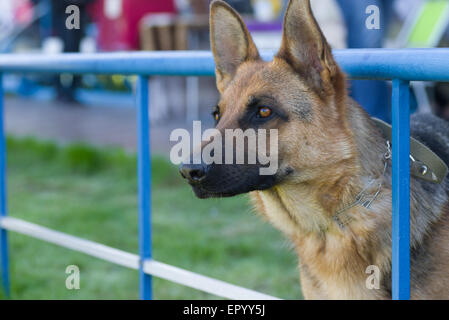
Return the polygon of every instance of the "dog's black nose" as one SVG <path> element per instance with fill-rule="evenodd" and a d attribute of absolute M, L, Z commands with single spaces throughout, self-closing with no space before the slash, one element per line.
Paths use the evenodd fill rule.
<path fill-rule="evenodd" d="M 202 181 L 205 178 L 206 174 L 206 167 L 202 164 L 182 164 L 179 169 L 181 175 L 191 183 L 198 183 Z"/>

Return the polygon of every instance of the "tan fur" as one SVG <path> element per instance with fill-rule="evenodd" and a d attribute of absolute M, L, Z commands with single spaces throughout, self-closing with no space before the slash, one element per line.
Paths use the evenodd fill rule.
<path fill-rule="evenodd" d="M 251 193 L 252 201 L 259 212 L 292 241 L 299 256 L 302 288 L 306 299 L 391 299 L 390 279 L 383 279 L 380 290 L 366 288 L 366 268 L 371 265 L 377 265 L 385 276 L 391 275 L 391 178 L 389 170 L 383 177 L 383 155 L 385 148 L 383 137 L 365 112 L 347 96 L 345 77 L 333 59 L 331 51 L 311 12 L 309 0 L 291 0 L 284 23 L 284 35 L 280 51 L 271 63 L 262 61 L 241 18 L 227 5 L 220 1 L 213 2 L 211 9 L 211 30 L 212 48 L 217 66 L 217 85 L 221 93 L 220 108 L 222 117 L 216 128 L 220 129 L 240 127 L 238 121 L 250 96 L 267 95 L 272 96 L 289 116 L 289 122 L 273 121 L 264 125 L 266 129 L 276 128 L 279 132 L 280 173 L 289 169 L 293 172 L 271 189 Z M 425 256 L 418 256 L 412 270 L 412 298 L 449 298 L 449 208 L 443 204 L 448 199 L 444 187 L 437 188 L 432 203 L 426 204 L 431 212 L 423 219 L 428 186 L 415 180 L 412 184 L 411 214 L 412 232 L 412 247 Z M 377 181 L 369 191 L 374 192 L 379 182 L 384 181 L 381 193 L 369 209 L 357 205 L 344 214 L 349 218 L 343 229 L 333 219 L 335 212 L 353 201 L 355 197 L 373 178 Z"/>

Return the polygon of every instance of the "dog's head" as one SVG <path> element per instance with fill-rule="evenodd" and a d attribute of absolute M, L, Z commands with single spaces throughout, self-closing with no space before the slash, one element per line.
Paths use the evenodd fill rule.
<path fill-rule="evenodd" d="M 268 133 L 266 140 L 270 145 L 271 129 L 277 130 L 277 148 L 268 152 L 277 157 L 277 170 L 271 174 L 262 175 L 260 169 L 265 166 L 258 161 L 254 163 L 228 164 L 183 164 L 180 169 L 182 175 L 189 181 L 198 197 L 231 196 L 256 190 L 265 190 L 279 184 L 291 181 L 306 181 L 314 178 L 321 173 L 319 169 L 349 157 L 352 151 L 348 143 L 348 133 L 345 127 L 343 104 L 346 96 L 345 79 L 332 55 L 331 50 L 312 13 L 309 0 L 290 0 L 284 21 L 282 46 L 272 62 L 263 61 L 241 17 L 228 5 L 222 1 L 214 1 L 211 6 L 210 17 L 211 44 L 216 66 L 217 85 L 221 98 L 213 114 L 216 120 L 216 128 L 224 135 L 225 129 L 266 129 Z M 207 142 L 202 145 L 202 150 L 211 143 Z M 245 160 L 247 155 L 252 150 L 245 150 Z"/>

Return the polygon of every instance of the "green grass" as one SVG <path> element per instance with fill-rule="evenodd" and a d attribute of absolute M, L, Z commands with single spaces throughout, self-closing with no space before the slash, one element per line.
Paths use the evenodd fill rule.
<path fill-rule="evenodd" d="M 163 262 L 269 294 L 288 299 L 302 298 L 298 279 L 297 260 L 287 241 L 275 230 L 255 215 L 249 207 L 245 196 L 225 199 L 198 200 L 179 176 L 175 167 L 162 157 L 156 157 L 152 159 L 153 169 L 153 258 Z M 8 159 L 9 211 L 12 216 L 137 254 L 137 218 L 136 157 L 118 149 L 97 149 L 80 144 L 61 147 L 52 143 L 40 142 L 30 139 L 16 139 L 8 138 Z M 137 272 L 96 259 L 92 257 L 11 232 L 10 243 L 12 299 L 138 299 L 138 279 Z M 159 299 L 208 299 L 217 297 L 159 279 L 154 279 L 154 298 Z M 81 290 L 69 290 L 65 288 L 65 270 L 68 265 L 76 265 L 80 267 Z"/>

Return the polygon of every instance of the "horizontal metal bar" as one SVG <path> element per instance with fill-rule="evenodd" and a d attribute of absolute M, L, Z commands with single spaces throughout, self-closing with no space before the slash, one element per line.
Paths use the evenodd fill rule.
<path fill-rule="evenodd" d="M 225 282 L 207 277 L 162 263 L 152 260 L 144 261 L 144 271 L 157 277 L 163 278 L 189 287 L 225 298 L 237 300 L 280 300 L 274 297 L 232 285 Z"/>
<path fill-rule="evenodd" d="M 12 54 L 0 55 L 0 70 L 5 70 L 5 72 L 34 73 L 78 73 L 82 74 L 89 73 L 97 74 L 152 75 L 193 75 L 200 76 L 213 75 L 214 71 L 214 63 L 211 55 L 208 51 L 199 52 L 187 51 L 189 52 L 173 51 L 165 52 L 160 51 L 156 52 L 127 52 L 86 54 L 70 53 L 64 54 L 46 55 L 36 54 L 32 55 L 24 54 Z"/>
<path fill-rule="evenodd" d="M 76 237 L 16 218 L 8 217 L 0 218 L 0 226 L 5 229 L 19 233 L 79 252 L 116 264 L 133 269 L 138 270 L 140 258 L 137 254 L 133 254 L 88 240 Z M 179 268 L 152 260 L 146 260 L 143 265 L 143 269 L 145 273 L 180 284 L 225 298 L 239 300 L 237 299 L 256 300 L 276 300 L 277 298 L 244 288 L 230 284 L 204 276 Z"/>
<path fill-rule="evenodd" d="M 19 219 L 10 217 L 0 218 L 0 226 L 5 229 L 12 231 L 51 243 L 76 251 L 119 265 L 133 269 L 138 269 L 139 263 L 139 256 L 135 254 L 130 253 L 87 240 L 70 235 L 35 224 Z"/>
<path fill-rule="evenodd" d="M 15 73 L 71 73 L 122 74 L 200 76 L 214 76 L 214 63 L 211 53 L 207 51 L 160 51 L 156 52 L 130 52 L 86 54 L 58 54 L 54 55 L 32 54 L 0 54 L 0 72 Z M 449 48 L 432 48 L 428 49 L 358 49 L 334 50 L 336 60 L 347 74 L 353 79 L 394 79 L 425 81 L 449 81 Z M 273 59 L 274 52 L 262 52 L 263 59 L 269 60 Z"/>

